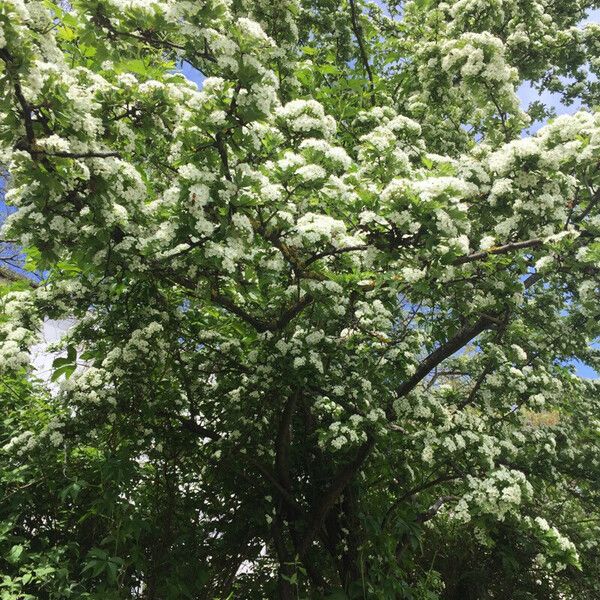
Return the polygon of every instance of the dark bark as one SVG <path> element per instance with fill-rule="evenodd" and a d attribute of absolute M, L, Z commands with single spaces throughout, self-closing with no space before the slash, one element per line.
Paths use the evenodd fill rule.
<path fill-rule="evenodd" d="M 299 554 L 300 558 L 304 558 L 310 547 L 315 537 L 319 532 L 328 513 L 348 485 L 362 466 L 369 455 L 374 446 L 375 442 L 374 438 L 370 438 L 360 446 L 353 460 L 348 463 L 340 470 L 327 490 L 322 494 L 321 499 L 314 507 L 310 514 L 308 524 L 299 548 Z"/>
<path fill-rule="evenodd" d="M 278 571 L 277 594 L 278 600 L 294 600 L 295 596 L 294 587 L 291 582 L 291 579 L 294 574 L 294 558 L 287 545 L 283 525 L 282 504 L 281 500 L 278 505 L 272 527 L 272 535 L 279 565 Z"/>
<path fill-rule="evenodd" d="M 342 553 L 341 576 L 344 589 L 348 591 L 350 585 L 360 579 L 359 554 L 359 548 L 362 542 L 361 535 L 361 525 L 358 515 L 358 498 L 356 492 L 355 486 L 351 484 L 347 489 L 342 501 L 342 506 L 343 526 L 346 531 L 345 538 L 347 550 Z"/>

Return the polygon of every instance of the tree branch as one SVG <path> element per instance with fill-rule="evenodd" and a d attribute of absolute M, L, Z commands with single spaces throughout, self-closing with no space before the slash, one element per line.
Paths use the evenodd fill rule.
<path fill-rule="evenodd" d="M 491 328 L 494 324 L 494 320 L 486 316 L 482 316 L 473 324 L 462 329 L 453 337 L 426 357 L 421 363 L 413 375 L 398 388 L 396 393 L 398 398 L 404 396 L 410 392 L 439 364 L 466 345 L 471 340 L 487 329 Z"/>
<path fill-rule="evenodd" d="M 346 253 L 351 252 L 368 250 L 370 246 L 368 245 L 358 245 L 354 246 L 350 246 L 327 251 L 320 252 L 312 256 L 303 262 L 303 267 L 306 267 L 320 259 L 325 257 L 337 255 Z"/>
<path fill-rule="evenodd" d="M 415 518 L 418 523 L 423 523 L 431 519 L 438 513 L 441 508 L 447 501 L 452 500 L 456 498 L 455 496 L 442 496 L 436 500 L 436 501 L 428 510 L 421 513 Z"/>
<path fill-rule="evenodd" d="M 536 238 L 523 241 L 511 243 L 501 246 L 491 248 L 487 250 L 460 257 L 453 261 L 454 266 L 468 263 L 487 258 L 489 255 L 500 255 L 508 253 L 514 250 L 526 248 L 534 248 L 543 245 L 544 241 L 540 238 Z"/>
<path fill-rule="evenodd" d="M 323 494 L 320 502 L 314 508 L 309 518 L 308 525 L 298 549 L 298 553 L 300 558 L 304 557 L 308 551 L 311 543 L 321 527 L 327 514 L 347 486 L 361 467 L 370 453 L 375 443 L 374 438 L 370 437 L 360 447 L 354 459 L 342 468 L 335 478 L 330 486 Z"/>
<path fill-rule="evenodd" d="M 349 0 L 351 16 L 352 28 L 358 44 L 361 60 L 369 81 L 370 94 L 371 98 L 371 102 L 373 105 L 375 101 L 374 94 L 374 80 L 372 71 L 369 62 L 368 57 L 364 43 L 362 26 L 360 25 L 356 8 L 355 0 Z"/>
<path fill-rule="evenodd" d="M 221 132 L 216 134 L 215 148 L 216 146 L 222 165 L 223 169 L 223 173 L 225 177 L 228 181 L 232 181 L 232 178 L 229 166 L 228 154 L 227 150 L 223 136 Z"/>
<path fill-rule="evenodd" d="M 114 151 L 101 151 L 79 152 L 57 151 L 49 151 L 37 148 L 29 150 L 31 154 L 43 154 L 49 156 L 69 158 L 73 159 L 94 158 L 107 158 L 112 157 L 121 158 L 121 153 Z"/>
<path fill-rule="evenodd" d="M 302 512 L 300 507 L 291 494 L 281 484 L 272 472 L 264 465 L 254 458 L 250 458 L 249 461 L 264 477 L 273 487 L 286 503 L 289 508 L 296 513 L 300 513 Z"/>
<path fill-rule="evenodd" d="M 428 481 L 422 484 L 412 488 L 397 498 L 395 500 L 388 509 L 382 521 L 381 529 L 383 530 L 387 525 L 395 509 L 405 501 L 409 499 L 416 494 L 420 492 L 436 486 L 442 483 L 446 483 L 460 478 L 459 476 L 446 474 L 440 476 L 433 480 Z"/>
<path fill-rule="evenodd" d="M 296 303 L 284 311 L 276 321 L 264 321 L 255 317 L 237 305 L 227 297 L 213 290 L 210 297 L 212 301 L 253 326 L 258 332 L 277 331 L 282 329 L 296 316 L 314 300 L 308 293 Z"/>
<path fill-rule="evenodd" d="M 35 136 L 32 119 L 32 108 L 25 98 L 18 78 L 15 78 L 10 72 L 10 66 L 14 63 L 14 59 L 10 53 L 3 47 L 0 51 L 0 57 L 5 63 L 7 67 L 7 73 L 13 84 L 13 89 L 17 100 L 21 108 L 20 112 L 24 122 L 28 148 L 31 148 L 35 142 Z"/>
<path fill-rule="evenodd" d="M 206 438 L 210 438 L 211 440 L 216 441 L 221 439 L 221 435 L 214 431 L 196 423 L 196 421 L 192 419 L 186 419 L 179 416 L 175 415 L 177 419 L 181 422 L 181 426 L 185 429 L 191 432 L 199 435 Z"/>
<path fill-rule="evenodd" d="M 227 297 L 218 293 L 214 288 L 211 292 L 211 300 L 215 303 L 238 317 L 254 327 L 259 332 L 265 332 L 270 329 L 269 324 L 253 316 L 237 305 Z"/>
<path fill-rule="evenodd" d="M 281 330 L 303 310 L 313 302 L 313 298 L 310 294 L 306 294 L 296 303 L 283 312 L 274 325 L 269 328 L 272 330 Z"/>
<path fill-rule="evenodd" d="M 291 480 L 289 470 L 289 451 L 291 440 L 291 423 L 298 400 L 299 396 L 299 391 L 293 391 L 289 396 L 285 404 L 278 431 L 276 442 L 276 447 L 275 470 L 278 478 L 282 486 L 289 491 L 291 490 Z"/>
<path fill-rule="evenodd" d="M 396 392 L 398 398 L 402 397 L 409 393 L 438 365 L 463 347 L 482 332 L 495 326 L 505 326 L 507 317 L 504 320 L 493 315 L 482 315 L 474 324 L 463 328 L 453 337 L 426 357 L 421 363 L 413 375 L 413 376 L 400 385 Z M 541 279 L 542 275 L 538 271 L 527 277 L 523 284 L 525 289 L 529 288 Z M 392 406 L 388 405 L 386 412 L 388 419 L 393 420 L 394 416 Z"/>
<path fill-rule="evenodd" d="M 476 381 L 467 397 L 463 402 L 459 403 L 457 408 L 461 410 L 467 406 L 472 403 L 479 390 L 487 377 L 491 372 L 494 368 L 490 362 L 483 370 Z"/>

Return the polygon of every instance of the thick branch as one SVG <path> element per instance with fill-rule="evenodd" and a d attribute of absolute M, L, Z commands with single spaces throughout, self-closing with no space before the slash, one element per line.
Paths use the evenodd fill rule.
<path fill-rule="evenodd" d="M 313 297 L 307 294 L 296 303 L 284 311 L 276 321 L 264 321 L 255 317 L 237 305 L 227 297 L 213 290 L 211 296 L 211 300 L 216 304 L 229 311 L 254 327 L 258 332 L 275 331 L 282 329 L 306 307 L 313 302 Z"/>
<path fill-rule="evenodd" d="M 187 430 L 191 432 L 199 435 L 205 438 L 209 438 L 215 441 L 221 439 L 220 434 L 197 423 L 192 419 L 184 419 L 180 417 L 177 417 L 181 422 L 182 427 Z"/>
<path fill-rule="evenodd" d="M 240 318 L 254 327 L 259 332 L 264 332 L 270 329 L 269 324 L 253 316 L 237 305 L 227 297 L 213 290 L 211 294 L 211 300 L 218 305 Z"/>
<path fill-rule="evenodd" d="M 278 330 L 282 329 L 304 309 L 313 302 L 313 298 L 310 294 L 306 294 L 296 303 L 283 312 L 274 325 L 269 328 L 272 330 Z"/>
<path fill-rule="evenodd" d="M 351 16 L 352 28 L 358 44 L 362 63 L 369 80 L 369 85 L 372 104 L 374 101 L 374 80 L 372 71 L 369 62 L 363 38 L 363 31 L 358 18 L 356 7 L 355 0 L 349 0 Z"/>
<path fill-rule="evenodd" d="M 79 152 L 57 151 L 48 151 L 41 149 L 30 149 L 31 154 L 43 154 L 49 156 L 69 158 L 73 159 L 94 158 L 107 158 L 112 157 L 121 158 L 121 153 L 114 151 L 99 151 Z"/>
<path fill-rule="evenodd" d="M 295 391 L 290 394 L 285 404 L 280 423 L 276 443 L 276 449 L 275 468 L 277 476 L 282 486 L 287 490 L 291 490 L 291 480 L 289 470 L 289 451 L 291 440 L 291 424 L 295 409 L 298 401 L 299 393 Z"/>
<path fill-rule="evenodd" d="M 222 133 L 217 133 L 215 145 L 219 154 L 222 163 L 223 171 L 225 177 L 228 181 L 232 181 L 232 178 L 229 165 L 228 155 L 227 148 L 224 141 Z"/>
<path fill-rule="evenodd" d="M 302 558 L 306 555 L 312 542 L 322 525 L 328 513 L 365 461 L 374 446 L 375 442 L 374 438 L 370 438 L 361 445 L 354 459 L 344 467 L 337 475 L 328 489 L 323 494 L 320 501 L 314 508 L 310 515 L 307 527 L 298 550 L 299 557 Z"/>
<path fill-rule="evenodd" d="M 487 329 L 491 329 L 494 325 L 499 326 L 505 326 L 505 320 L 491 315 L 482 315 L 474 324 L 463 328 L 453 337 L 426 357 L 421 363 L 413 375 L 413 376 L 400 385 L 397 391 L 397 397 L 402 397 L 410 392 L 437 366 L 456 352 L 465 346 L 473 339 Z M 542 275 L 538 272 L 531 275 L 523 282 L 524 288 L 527 289 L 541 279 Z M 393 413 L 390 405 L 387 411 L 387 415 L 389 419 L 393 419 Z"/>
<path fill-rule="evenodd" d="M 13 84 L 13 89 L 17 100 L 20 106 L 20 110 L 24 123 L 28 148 L 30 148 L 35 142 L 35 137 L 32 119 L 32 108 L 25 98 L 18 78 L 14 78 L 10 72 L 10 67 L 13 63 L 14 59 L 8 51 L 4 48 L 0 50 L 0 58 L 7 64 L 7 72 Z"/>
<path fill-rule="evenodd" d="M 501 246 L 491 248 L 487 250 L 460 257 L 453 261 L 454 266 L 472 262 L 486 258 L 491 255 L 500 255 L 508 253 L 512 251 L 527 248 L 533 248 L 541 246 L 544 242 L 541 238 L 536 238 L 523 241 L 511 243 Z"/>
<path fill-rule="evenodd" d="M 434 368 L 453 354 L 462 348 L 470 341 L 476 337 L 481 333 L 495 324 L 493 319 L 491 319 L 487 316 L 482 316 L 472 325 L 465 327 L 449 340 L 426 357 L 421 363 L 413 375 L 400 386 L 397 391 L 397 397 L 404 396 L 413 390 Z"/>
<path fill-rule="evenodd" d="M 428 510 L 421 513 L 416 517 L 416 522 L 423 523 L 428 521 L 434 517 L 445 503 L 450 500 L 455 499 L 455 496 L 442 496 L 436 500 L 436 501 Z"/>
<path fill-rule="evenodd" d="M 422 484 L 412 488 L 397 498 L 395 500 L 388 509 L 382 521 L 382 530 L 385 529 L 393 513 L 397 507 L 414 496 L 414 495 L 443 483 L 453 481 L 460 478 L 453 474 L 446 474 L 440 476 L 433 480 L 427 481 Z"/>
<path fill-rule="evenodd" d="M 284 488 L 272 472 L 264 465 L 256 459 L 250 458 L 249 462 L 254 466 L 273 487 L 274 489 L 281 497 L 285 502 L 288 508 L 297 514 L 302 513 L 301 508 L 286 488 Z"/>

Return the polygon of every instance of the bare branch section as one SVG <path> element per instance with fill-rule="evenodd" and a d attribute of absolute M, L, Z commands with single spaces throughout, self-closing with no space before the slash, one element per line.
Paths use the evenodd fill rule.
<path fill-rule="evenodd" d="M 216 304 L 239 318 L 249 324 L 260 333 L 268 331 L 278 331 L 282 329 L 308 306 L 313 302 L 313 297 L 307 294 L 297 302 L 282 312 L 280 316 L 274 321 L 266 321 L 258 318 L 252 315 L 237 305 L 226 296 L 213 290 L 211 296 L 211 300 Z"/>
<path fill-rule="evenodd" d="M 422 523 L 426 522 L 432 519 L 439 511 L 445 503 L 456 498 L 455 496 L 442 496 L 436 500 L 436 501 L 428 510 L 421 513 L 416 518 L 417 522 Z"/>
<path fill-rule="evenodd" d="M 283 487 L 275 475 L 271 470 L 255 458 L 250 457 L 248 460 L 255 467 L 280 495 L 285 502 L 289 509 L 298 514 L 303 513 L 300 507 L 293 497 L 285 487 Z"/>
<path fill-rule="evenodd" d="M 32 149 L 30 154 L 42 154 L 49 156 L 74 159 L 97 158 L 105 158 L 114 157 L 119 158 L 122 156 L 119 152 L 113 151 L 99 151 L 79 152 L 57 151 L 49 151 L 37 149 Z"/>
<path fill-rule="evenodd" d="M 486 316 L 482 316 L 471 326 L 465 327 L 449 340 L 426 357 L 421 363 L 413 375 L 400 386 L 397 391 L 397 396 L 400 397 L 404 396 L 413 390 L 434 368 L 453 354 L 462 348 L 481 333 L 494 325 L 494 321 Z"/>
<path fill-rule="evenodd" d="M 328 513 L 348 485 L 362 466 L 369 455 L 375 444 L 374 438 L 370 438 L 360 446 L 353 460 L 343 467 L 334 479 L 331 485 L 324 493 L 321 500 L 314 508 L 311 513 L 306 530 L 298 549 L 298 554 L 301 559 L 305 557 L 310 548 L 311 543 L 321 528 Z"/>
<path fill-rule="evenodd" d="M 544 240 L 538 238 L 523 241 L 511 243 L 501 246 L 491 248 L 488 250 L 483 251 L 457 258 L 453 263 L 455 265 L 459 265 L 481 260 L 493 255 L 501 255 L 509 253 L 515 250 L 530 248 L 535 248 L 543 245 Z"/>
<path fill-rule="evenodd" d="M 16 282 L 25 281 L 29 282 L 27 277 L 19 274 L 11 269 L 5 267 L 0 264 L 0 282 L 1 284 L 3 279 L 9 281 Z"/>
<path fill-rule="evenodd" d="M 507 318 L 500 315 L 482 315 L 474 324 L 464 327 L 444 344 L 427 356 L 421 363 L 413 375 L 398 388 L 396 394 L 398 398 L 405 396 L 416 388 L 418 384 L 426 378 L 429 373 L 445 360 L 464 347 L 472 340 L 484 331 L 495 326 L 505 326 Z M 541 279 L 542 275 L 538 273 L 533 273 L 523 283 L 525 289 L 529 288 Z M 393 420 L 393 407 L 389 405 L 386 411 L 388 419 Z"/>
<path fill-rule="evenodd" d="M 433 480 L 427 481 L 409 490 L 395 499 L 388 509 L 382 521 L 382 529 L 386 528 L 395 510 L 405 502 L 420 492 L 425 491 L 438 485 L 451 482 L 461 478 L 451 472 L 450 474 L 441 475 Z"/>
<path fill-rule="evenodd" d="M 33 146 L 35 142 L 35 135 L 33 127 L 32 114 L 32 108 L 25 98 L 18 77 L 15 76 L 13 70 L 16 66 L 14 57 L 4 47 L 0 51 L 0 57 L 6 64 L 8 77 L 12 84 L 14 93 L 20 108 L 20 112 L 24 123 L 27 145 L 29 147 Z"/>
<path fill-rule="evenodd" d="M 369 80 L 369 85 L 371 100 L 373 104 L 375 100 L 374 95 L 374 78 L 367 54 L 363 37 L 363 30 L 359 20 L 355 0 L 349 0 L 352 26 L 353 32 L 356 38 L 359 48 L 362 63 Z"/>
<path fill-rule="evenodd" d="M 211 294 L 211 300 L 216 304 L 239 318 L 250 325 L 259 332 L 264 332 L 269 330 L 269 323 L 255 317 L 237 305 L 226 296 L 220 294 L 213 290 Z"/>
<path fill-rule="evenodd" d="M 291 440 L 291 428 L 292 420 L 299 396 L 299 392 L 292 392 L 286 401 L 279 426 L 276 442 L 276 452 L 275 467 L 278 478 L 284 488 L 289 491 L 292 487 L 290 473 L 289 457 Z"/>

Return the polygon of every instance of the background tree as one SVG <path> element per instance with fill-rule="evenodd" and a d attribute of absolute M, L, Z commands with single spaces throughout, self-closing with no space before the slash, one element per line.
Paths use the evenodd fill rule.
<path fill-rule="evenodd" d="M 8 176 L 6 201 L 18 210 L 7 219 L 4 236 L 23 246 L 29 268 L 46 274 L 42 285 L 10 287 L 1 297 L 2 402 L 6 405 L 1 462 L 5 497 L 2 504 L 3 598 L 531 598 L 581 598 L 598 596 L 599 385 L 575 375 L 574 360 L 598 368 L 600 119 L 593 110 L 598 94 L 598 25 L 577 26 L 597 1 L 496 0 L 417 1 L 381 6 L 360 1 L 185 1 L 83 0 L 66 4 L 4 0 L 0 5 L 0 148 Z M 28 351 L 44 318 L 76 318 L 61 342 L 50 388 L 30 376 Z M 574 115 L 558 117 L 528 138 L 523 131 L 552 112 L 539 102 L 523 110 L 514 89 L 524 81 L 584 107 Z M 181 73 L 180 67 L 202 75 L 201 89 Z"/>

